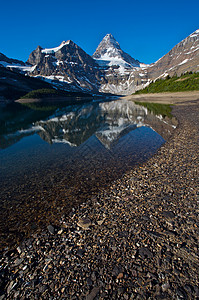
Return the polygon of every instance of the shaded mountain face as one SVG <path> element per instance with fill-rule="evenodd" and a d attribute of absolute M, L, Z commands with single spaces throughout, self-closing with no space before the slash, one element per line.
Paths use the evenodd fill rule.
<path fill-rule="evenodd" d="M 33 90 L 46 88 L 47 90 L 53 87 L 48 83 L 33 77 L 27 76 L 27 74 L 33 71 L 34 67 L 29 64 L 19 60 L 10 58 L 1 53 L 0 54 L 0 103 L 4 104 L 5 103 L 16 100 L 27 93 Z"/>
<path fill-rule="evenodd" d="M 5 66 L 9 65 L 11 65 L 9 66 L 14 65 L 25 66 L 25 63 L 22 61 L 15 59 L 9 58 L 2 53 L 0 53 L 0 65 L 7 67 Z"/>
<path fill-rule="evenodd" d="M 13 72 L 10 68 L 6 68 L 0 65 L 0 103 L 4 103 L 11 100 L 15 100 L 20 97 L 33 90 L 37 89 L 48 88 L 52 88 L 50 84 L 33 77 L 25 76 L 24 74 L 20 73 L 14 67 Z"/>
<path fill-rule="evenodd" d="M 33 68 L 31 64 L 25 63 L 23 61 L 15 59 L 9 58 L 2 53 L 0 53 L 0 66 L 2 66 L 14 71 L 22 73 L 30 72 L 33 71 Z"/>

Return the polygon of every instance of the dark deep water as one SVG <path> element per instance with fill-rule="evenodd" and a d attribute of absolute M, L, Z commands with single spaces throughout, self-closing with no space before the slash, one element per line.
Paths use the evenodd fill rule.
<path fill-rule="evenodd" d="M 96 102 L 82 105 L 64 106 L 64 102 L 60 104 L 41 104 L 15 105 L 0 109 L 0 183 L 1 187 L 0 196 L 0 247 L 10 246 L 27 234 L 46 225 L 57 222 L 63 213 L 68 213 L 73 206 L 90 198 L 102 188 L 107 187 L 114 180 L 121 178 L 123 174 L 131 169 L 136 165 L 145 161 L 154 154 L 170 135 L 173 129 L 173 120 L 154 115 L 144 107 L 136 105 L 133 102 L 122 100 L 107 102 Z"/>

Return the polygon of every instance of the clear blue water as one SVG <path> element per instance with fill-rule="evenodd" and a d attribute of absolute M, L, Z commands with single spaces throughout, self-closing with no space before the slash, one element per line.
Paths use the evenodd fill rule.
<path fill-rule="evenodd" d="M 57 221 L 63 213 L 68 213 L 73 206 L 85 201 L 97 193 L 103 188 L 107 188 L 109 184 L 130 170 L 136 165 L 145 161 L 154 154 L 166 140 L 153 129 L 155 129 L 164 135 L 172 130 L 172 126 L 159 117 L 152 114 L 144 108 L 128 101 L 118 100 L 117 101 L 93 103 L 75 106 L 60 106 L 46 107 L 39 104 L 35 105 L 5 108 L 0 111 L 1 128 L 0 135 L 0 182 L 1 186 L 0 199 L 0 215 L 1 245 L 6 245 L 21 239 L 27 233 Z"/>

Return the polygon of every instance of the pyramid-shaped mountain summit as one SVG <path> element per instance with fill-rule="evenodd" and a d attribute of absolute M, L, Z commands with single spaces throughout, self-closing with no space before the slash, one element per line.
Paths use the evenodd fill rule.
<path fill-rule="evenodd" d="M 111 66 L 115 65 L 122 66 L 128 68 L 136 67 L 140 67 L 140 62 L 132 57 L 121 49 L 120 45 L 113 36 L 112 34 L 107 34 L 100 43 L 95 52 L 93 55 L 93 57 L 97 62 L 100 65 L 104 65 Z"/>

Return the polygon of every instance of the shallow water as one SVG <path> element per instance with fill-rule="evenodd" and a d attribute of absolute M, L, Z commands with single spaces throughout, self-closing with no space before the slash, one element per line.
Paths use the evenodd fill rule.
<path fill-rule="evenodd" d="M 56 224 L 63 213 L 68 213 L 73 206 L 85 201 L 97 193 L 102 188 L 106 188 L 114 180 L 121 177 L 136 165 L 142 163 L 152 156 L 171 134 L 174 127 L 173 120 L 151 114 L 146 108 L 136 105 L 133 102 L 122 100 L 107 102 L 98 102 L 81 105 L 65 106 L 62 102 L 61 106 L 56 104 L 51 106 L 38 104 L 5 108 L 0 111 L 1 130 L 0 135 L 0 182 L 1 186 L 0 199 L 0 213 L 1 247 L 14 244 L 25 235 L 51 223 Z"/>

